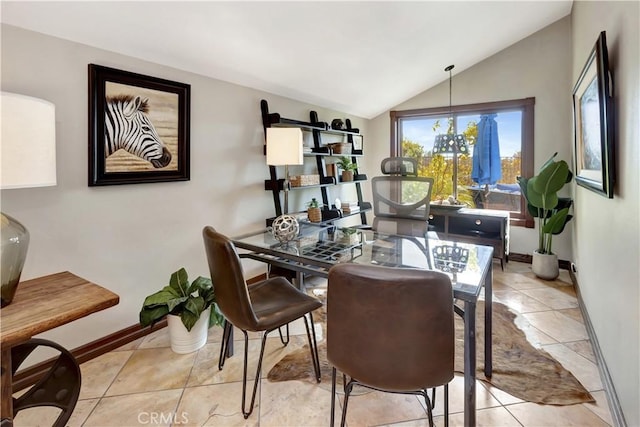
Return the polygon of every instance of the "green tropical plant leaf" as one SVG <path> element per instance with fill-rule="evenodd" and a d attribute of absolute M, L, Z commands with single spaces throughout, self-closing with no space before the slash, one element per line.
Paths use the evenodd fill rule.
<path fill-rule="evenodd" d="M 212 304 L 211 307 L 209 323 L 209 327 L 216 326 L 222 326 L 225 319 L 220 310 L 217 304 Z"/>
<path fill-rule="evenodd" d="M 181 297 L 172 299 L 168 301 L 167 302 L 167 306 L 169 310 L 170 313 L 176 314 L 180 311 L 180 307 L 183 303 L 188 302 L 189 298 L 188 296 L 184 296 L 186 297 Z"/>
<path fill-rule="evenodd" d="M 189 296 L 188 289 L 189 285 L 187 271 L 183 268 L 182 268 L 172 274 L 170 280 L 170 286 L 177 292 L 182 296 Z"/>
<path fill-rule="evenodd" d="M 198 296 L 199 297 L 193 297 L 186 301 L 184 308 L 185 310 L 190 312 L 199 317 L 202 312 L 205 308 L 205 302 L 202 297 Z"/>
<path fill-rule="evenodd" d="M 568 214 L 569 208 L 564 208 L 555 213 L 549 218 L 544 226 L 542 231 L 547 234 L 558 234 L 564 228 Z"/>
<path fill-rule="evenodd" d="M 144 327 L 152 325 L 166 316 L 170 312 L 166 306 L 158 306 L 151 308 L 144 308 L 140 311 L 139 318 L 140 324 Z"/>
<path fill-rule="evenodd" d="M 189 311 L 185 310 L 180 315 L 180 317 L 184 325 L 188 331 L 192 331 L 191 330 L 197 321 L 199 319 L 200 315 L 196 315 Z"/>
<path fill-rule="evenodd" d="M 550 194 L 555 193 L 561 189 L 567 181 L 567 177 L 569 173 L 568 164 L 563 160 L 562 161 L 547 163 L 546 166 L 541 169 L 535 180 L 534 188 L 538 192 L 544 194 Z"/>
<path fill-rule="evenodd" d="M 152 307 L 158 305 L 165 305 L 170 301 L 175 299 L 179 297 L 174 290 L 168 287 L 166 287 L 159 291 L 146 297 L 142 307 Z"/>
<path fill-rule="evenodd" d="M 191 295 L 196 292 L 200 292 L 201 293 L 208 290 L 212 289 L 213 287 L 211 279 L 201 276 L 197 277 L 189 287 L 187 293 Z"/>

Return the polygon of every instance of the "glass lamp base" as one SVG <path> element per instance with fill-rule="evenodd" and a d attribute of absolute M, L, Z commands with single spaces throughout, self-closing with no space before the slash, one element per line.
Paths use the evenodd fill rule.
<path fill-rule="evenodd" d="M 15 219 L 3 213 L 0 213 L 1 239 L 1 306 L 4 307 L 11 303 L 16 292 L 27 253 L 29 241 L 29 232 L 22 224 Z"/>

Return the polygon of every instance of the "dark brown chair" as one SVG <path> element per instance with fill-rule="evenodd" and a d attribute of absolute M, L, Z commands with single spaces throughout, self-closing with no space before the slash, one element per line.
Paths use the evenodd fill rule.
<path fill-rule="evenodd" d="M 452 286 L 449 277 L 442 272 L 351 264 L 338 264 L 329 270 L 327 301 L 327 356 L 329 363 L 333 365 L 332 378 L 331 426 L 334 422 L 336 382 L 336 369 L 343 373 L 345 397 L 341 425 L 345 424 L 350 392 L 355 384 L 381 391 L 422 395 L 425 399 L 430 425 L 433 426 L 432 408 L 435 403 L 435 387 L 445 385 L 445 425 L 448 425 L 448 383 L 454 378 L 454 315 Z M 433 388 L 431 401 L 426 393 L 429 388 Z"/>
<path fill-rule="evenodd" d="M 284 345 L 288 344 L 288 324 L 293 321 L 302 317 L 304 319 L 313 364 L 317 381 L 320 382 L 320 370 L 312 312 L 323 305 L 320 301 L 298 290 L 283 277 L 275 277 L 247 286 L 243 274 L 242 265 L 234 244 L 226 237 L 207 225 L 202 232 L 211 276 L 214 286 L 216 301 L 225 319 L 219 367 L 221 370 L 228 355 L 229 342 L 233 325 L 243 331 L 245 341 L 244 358 L 242 409 L 245 420 L 250 415 L 254 407 L 257 385 L 260 380 L 262 362 L 267 336 L 270 332 L 283 326 L 287 326 L 287 341 L 279 334 Z M 246 409 L 246 395 L 248 356 L 248 338 L 247 331 L 263 331 L 262 342 L 253 389 L 250 407 Z M 311 324 L 310 329 L 306 317 L 307 313 Z"/>

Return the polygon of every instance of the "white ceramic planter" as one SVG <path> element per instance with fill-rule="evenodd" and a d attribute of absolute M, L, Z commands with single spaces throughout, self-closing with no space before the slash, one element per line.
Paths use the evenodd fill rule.
<path fill-rule="evenodd" d="M 558 259 L 557 255 L 553 254 L 541 254 L 534 250 L 532 262 L 532 270 L 537 277 L 547 280 L 553 280 L 558 277 L 559 273 L 559 268 Z"/>
<path fill-rule="evenodd" d="M 199 319 L 189 332 L 187 330 L 179 316 L 171 315 L 167 315 L 167 320 L 172 351 L 181 354 L 191 353 L 203 347 L 207 340 L 210 312 L 210 306 L 201 315 Z"/>

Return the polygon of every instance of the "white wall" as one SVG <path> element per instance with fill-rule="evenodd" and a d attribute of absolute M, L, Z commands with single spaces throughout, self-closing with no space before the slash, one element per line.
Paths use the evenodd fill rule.
<path fill-rule="evenodd" d="M 534 166 L 536 171 L 555 151 L 559 152 L 559 159 L 571 160 L 571 131 L 572 127 L 570 81 L 571 58 L 570 19 L 566 17 L 462 72 L 453 75 L 452 90 L 452 104 L 457 105 L 535 97 L 535 131 Z M 388 112 L 373 119 L 370 126 L 370 147 L 374 147 L 376 151 L 369 150 L 367 158 L 369 170 L 376 170 L 382 158 L 389 157 L 390 119 Z M 448 73 L 443 72 L 446 64 L 432 64 L 441 69 L 444 82 L 391 109 L 400 110 L 436 107 L 448 104 L 449 96 Z M 526 254 L 531 253 L 537 246 L 537 231 L 521 227 L 512 227 L 510 246 L 512 252 Z M 570 241 L 572 229 L 571 223 L 560 236 L 554 236 L 554 252 L 558 254 L 560 259 L 571 260 L 572 256 Z"/>
<path fill-rule="evenodd" d="M 640 7 L 638 2 L 596 2 L 578 1 L 573 3 L 572 20 L 572 81 L 576 81 L 601 31 L 606 31 L 609 59 L 614 81 L 614 98 L 616 121 L 616 179 L 614 198 L 610 200 L 579 186 L 574 186 L 575 199 L 574 250 L 579 287 L 622 407 L 628 426 L 640 426 L 640 293 L 639 288 L 640 266 L 640 214 L 639 210 L 640 190 L 639 122 L 640 88 L 640 38 L 639 27 Z"/>
<path fill-rule="evenodd" d="M 43 335 L 69 348 L 74 348 L 136 323 L 143 298 L 167 284 L 171 273 L 184 265 L 192 279 L 202 274 L 209 277 L 200 230 L 206 225 L 212 225 L 229 236 L 264 228 L 264 219 L 275 215 L 271 193 L 264 190 L 264 180 L 269 176 L 263 153 L 263 133 L 259 100 L 268 99 L 272 111 L 281 113 L 285 117 L 308 120 L 310 109 L 316 109 L 321 120 L 327 121 L 344 115 L 258 91 L 9 26 L 2 25 L 1 56 L 2 90 L 46 99 L 56 104 L 57 170 L 57 187 L 1 191 L 1 210 L 18 219 L 31 231 L 31 243 L 22 279 L 67 270 L 105 287 L 121 296 L 119 305 Z M 182 182 L 95 187 L 88 188 L 88 67 L 91 63 L 191 84 L 191 181 Z M 313 196 L 296 192 L 290 201 L 291 209 L 300 209 Z M 247 265 L 248 276 L 263 272 L 262 265 L 256 263 Z M 351 117 L 354 126 L 366 132 L 366 120 Z"/>

